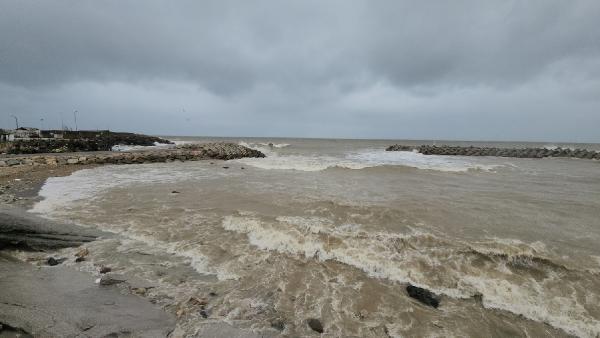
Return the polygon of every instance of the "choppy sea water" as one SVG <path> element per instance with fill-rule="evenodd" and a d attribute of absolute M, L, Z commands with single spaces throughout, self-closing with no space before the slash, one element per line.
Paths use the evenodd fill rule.
<path fill-rule="evenodd" d="M 67 177 L 50 178 L 39 193 L 44 199 L 31 210 L 44 216 L 118 233 L 118 237 L 89 244 L 93 260 L 126 272 L 137 274 L 159 285 L 149 292 L 155 301 L 175 311 L 192 296 L 209 299 L 205 312 L 180 312 L 178 332 L 189 336 L 206 321 L 223 320 L 238 326 L 296 336 L 315 335 L 306 324 L 306 318 L 320 318 L 329 336 L 473 336 L 596 337 L 600 332 L 600 161 L 555 158 L 527 159 L 483 157 L 427 156 L 411 152 L 384 152 L 391 141 L 277 139 L 235 139 L 240 143 L 263 151 L 268 157 L 260 159 L 110 166 L 79 171 Z M 442 295 L 439 309 L 429 308 L 408 297 L 405 288 L 408 282 Z M 470 144 L 476 145 L 509 146 L 583 147 L 598 150 L 599 145 L 525 144 Z M 186 138 L 178 142 L 204 142 L 208 139 Z"/>

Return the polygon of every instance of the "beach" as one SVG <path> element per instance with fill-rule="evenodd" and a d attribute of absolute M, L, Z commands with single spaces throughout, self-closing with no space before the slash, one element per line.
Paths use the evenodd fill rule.
<path fill-rule="evenodd" d="M 369 140 L 250 139 L 176 138 L 176 142 L 192 144 L 218 140 L 238 144 L 263 152 L 267 157 L 159 163 L 60 166 L 27 170 L 17 165 L 3 172 L 2 183 L 12 205 L 27 211 L 27 215 L 58 224 L 80 227 L 96 238 L 73 247 L 45 249 L 44 253 L 9 249 L 8 256 L 47 272 L 57 268 L 87 275 L 91 286 L 98 288 L 94 281 L 102 267 L 109 267 L 117 279 L 130 280 L 110 286 L 163 311 L 171 336 L 210 336 L 210 332 L 265 336 L 389 337 L 410 336 L 464 336 L 595 337 L 600 331 L 600 311 L 595 300 L 599 293 L 600 253 L 595 245 L 600 238 L 598 160 L 563 158 L 514 158 L 425 155 L 409 151 L 384 151 L 393 142 Z M 456 146 L 533 147 L 568 147 L 598 150 L 598 145 L 463 143 Z M 406 293 L 410 286 L 426 290 L 440 303 L 434 306 Z M 67 260 L 54 267 L 47 267 L 48 256 Z M 84 247 L 88 253 L 83 261 L 74 261 Z M 401 142 L 414 145 L 431 144 L 432 140 Z"/>
<path fill-rule="evenodd" d="M 114 236 L 110 233 L 82 227 L 75 224 L 48 220 L 27 212 L 33 205 L 41 200 L 38 192 L 48 178 L 68 176 L 77 171 L 96 167 L 103 164 L 97 163 L 52 161 L 50 166 L 44 160 L 35 165 L 29 163 L 37 159 L 74 158 L 112 157 L 118 162 L 123 156 L 127 162 L 137 161 L 126 154 L 95 153 L 77 153 L 18 156 L 6 156 L 3 160 L 18 158 L 28 160 L 28 164 L 0 167 L 0 312 L 0 337 L 75 336 L 95 337 L 118 336 L 161 337 L 184 335 L 175 333 L 175 315 L 154 305 L 155 301 L 144 299 L 145 290 L 153 288 L 154 284 L 133 275 L 111 274 L 106 266 L 93 264 L 82 270 L 62 263 L 68 261 L 79 263 L 89 258 L 85 245 L 95 240 L 107 240 Z M 255 337 L 252 332 L 240 330 L 224 322 L 215 322 L 206 324 L 197 334 L 210 337 L 228 336 L 235 337 Z M 166 160 L 152 151 L 143 151 L 136 154 L 148 162 Z M 72 247 L 79 249 L 72 257 L 59 257 L 51 254 L 55 251 Z M 245 156 L 234 146 L 225 156 Z M 229 148 L 217 145 L 215 151 L 208 156 L 217 159 L 221 156 L 218 148 Z M 172 160 L 199 160 L 196 156 L 185 152 L 189 156 Z"/>

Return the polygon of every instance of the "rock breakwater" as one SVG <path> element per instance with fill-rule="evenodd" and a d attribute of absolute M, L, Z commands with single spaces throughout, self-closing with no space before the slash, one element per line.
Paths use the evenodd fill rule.
<path fill-rule="evenodd" d="M 385 151 L 415 151 L 425 155 L 446 155 L 469 156 L 489 156 L 504 157 L 527 158 L 564 157 L 568 158 L 591 159 L 595 159 L 600 160 L 600 152 L 583 149 L 575 149 L 557 148 L 553 149 L 543 148 L 509 148 L 487 147 L 473 147 L 449 146 L 445 145 L 441 146 L 430 145 L 410 146 L 397 144 L 388 147 Z"/>
<path fill-rule="evenodd" d="M 18 156 L 8 156 L 0 157 L 0 167 L 23 165 L 37 166 L 40 165 L 78 165 L 101 164 L 123 164 L 146 163 L 181 161 L 192 161 L 206 159 L 213 159 L 228 160 L 249 157 L 265 157 L 265 155 L 259 151 L 236 144 L 230 143 L 208 143 L 172 149 L 149 150 L 126 152 L 102 152 L 53 154 Z"/>
<path fill-rule="evenodd" d="M 10 142 L 6 142 L 0 143 L 0 152 L 13 154 L 61 153 L 87 151 L 110 151 L 113 146 L 118 145 L 152 146 L 156 144 L 172 144 L 172 142 L 158 137 L 132 133 L 102 131 L 98 132 L 86 131 L 70 132 L 62 137 L 57 139 L 51 138 L 43 138 L 21 139 Z"/>

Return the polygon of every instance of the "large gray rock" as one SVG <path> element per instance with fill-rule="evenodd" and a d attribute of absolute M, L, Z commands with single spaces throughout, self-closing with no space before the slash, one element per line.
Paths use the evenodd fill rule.
<path fill-rule="evenodd" d="M 107 237 L 112 235 L 94 230 L 67 224 L 59 224 L 26 212 L 21 210 L 7 207 L 0 207 L 0 249 L 10 247 L 31 250 L 42 250 L 78 246 L 86 242 L 90 242 L 100 236 Z"/>
<path fill-rule="evenodd" d="M 165 337 L 174 329 L 175 321 L 173 317 L 138 296 L 121 294 L 116 286 L 99 286 L 94 283 L 94 277 L 86 273 L 73 270 L 60 266 L 43 268 L 39 269 L 29 264 L 12 261 L 0 256 L 0 322 L 22 330 L 36 337 L 104 337 L 108 336 L 121 337 Z"/>

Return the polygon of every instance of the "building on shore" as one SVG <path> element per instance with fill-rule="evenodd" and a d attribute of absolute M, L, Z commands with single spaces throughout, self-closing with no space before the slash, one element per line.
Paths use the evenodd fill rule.
<path fill-rule="evenodd" d="M 0 142 L 11 142 L 20 140 L 39 139 L 94 139 L 104 137 L 110 134 L 110 131 L 106 130 L 95 130 L 91 131 L 85 130 L 76 131 L 70 130 L 42 130 L 35 128 L 19 127 L 21 128 L 10 130 L 0 129 Z"/>
<path fill-rule="evenodd" d="M 0 129 L 0 142 L 8 142 L 10 137 L 11 134 L 12 136 L 12 132 L 8 130 Z"/>
<path fill-rule="evenodd" d="M 9 142 L 21 139 L 41 138 L 41 133 L 40 129 L 34 128 L 21 127 L 13 130 L 0 130 L 0 141 L 5 142 Z"/>

